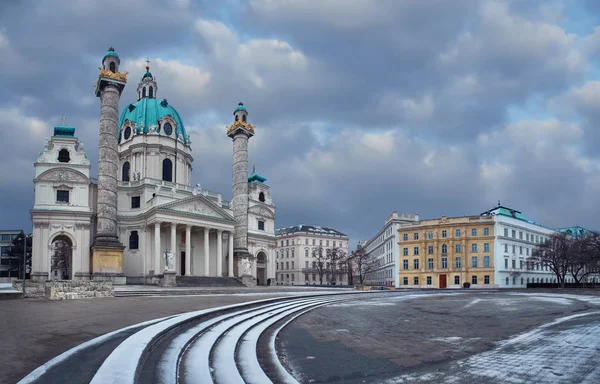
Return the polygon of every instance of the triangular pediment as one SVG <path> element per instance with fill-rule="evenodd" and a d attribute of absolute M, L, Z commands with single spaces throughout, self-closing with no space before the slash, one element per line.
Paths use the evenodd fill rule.
<path fill-rule="evenodd" d="M 229 221 L 234 221 L 233 217 L 223 209 L 204 196 L 200 195 L 196 195 L 185 199 L 173 201 L 162 205 L 157 208 L 161 209 L 189 214 L 194 214 L 217 219 Z"/>
<path fill-rule="evenodd" d="M 249 208 L 248 211 L 257 215 L 265 217 L 271 219 L 275 219 L 275 215 L 273 211 L 267 206 L 263 204 L 258 204 Z"/>

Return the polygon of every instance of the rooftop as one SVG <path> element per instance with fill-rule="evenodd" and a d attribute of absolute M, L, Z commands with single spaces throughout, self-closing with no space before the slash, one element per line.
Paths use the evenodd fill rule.
<path fill-rule="evenodd" d="M 302 224 L 294 226 L 276 229 L 275 234 L 276 236 L 287 235 L 297 233 L 308 233 L 322 235 L 327 235 L 342 236 L 347 237 L 347 235 L 336 230 L 331 228 L 319 226 L 311 225 L 307 225 Z"/>

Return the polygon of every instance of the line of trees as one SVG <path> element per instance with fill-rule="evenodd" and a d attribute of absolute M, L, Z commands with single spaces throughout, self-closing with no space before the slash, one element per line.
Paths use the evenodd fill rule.
<path fill-rule="evenodd" d="M 23 239 L 26 233 L 22 232 L 12 240 L 12 246 L 9 248 L 8 253 L 9 258 L 5 260 L 9 260 L 8 271 L 9 277 L 17 277 L 21 279 L 23 278 L 23 271 L 26 270 L 26 278 L 30 277 L 29 276 L 31 265 L 31 255 L 32 239 L 31 235 L 26 237 L 26 260 L 27 268 L 23 268 L 23 258 L 24 250 L 23 248 L 24 244 Z"/>
<path fill-rule="evenodd" d="M 347 279 L 349 285 L 354 285 L 355 283 L 362 284 L 368 275 L 377 265 L 377 261 L 366 253 L 365 249 L 360 247 L 348 254 L 341 249 L 336 247 L 329 249 L 324 249 L 321 245 L 312 249 L 312 266 L 311 270 L 318 275 L 321 286 L 324 281 L 332 284 L 336 282 L 337 276 L 346 275 Z"/>
<path fill-rule="evenodd" d="M 532 256 L 532 261 L 545 265 L 555 274 L 558 282 L 563 288 L 567 277 L 571 278 L 577 283 L 586 282 L 591 275 L 596 275 L 600 273 L 600 233 L 592 232 L 582 236 L 578 235 L 574 236 L 561 232 L 552 234 L 545 242 L 539 244 L 534 248 Z"/>

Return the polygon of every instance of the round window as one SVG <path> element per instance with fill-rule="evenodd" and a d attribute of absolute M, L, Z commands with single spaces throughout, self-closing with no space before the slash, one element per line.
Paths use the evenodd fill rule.
<path fill-rule="evenodd" d="M 165 135 L 171 136 L 170 135 L 172 134 L 172 128 L 171 124 L 167 122 L 168 123 L 165 123 L 163 127 Z"/>
<path fill-rule="evenodd" d="M 125 131 L 124 132 L 124 136 L 125 140 L 129 139 L 129 138 L 131 135 L 131 129 L 130 127 L 126 127 Z"/>

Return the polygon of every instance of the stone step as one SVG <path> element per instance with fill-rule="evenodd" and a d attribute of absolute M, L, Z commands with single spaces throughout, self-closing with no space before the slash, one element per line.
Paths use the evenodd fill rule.
<path fill-rule="evenodd" d="M 133 291 L 129 290 L 117 291 L 113 292 L 115 297 L 132 297 L 155 296 L 169 296 L 192 295 L 200 295 L 223 294 L 235 294 L 246 293 L 243 289 L 237 290 L 207 290 L 179 289 L 174 289 L 148 290 Z"/>
<path fill-rule="evenodd" d="M 177 276 L 176 280 L 178 287 L 244 287 L 244 286 L 239 279 L 231 277 L 216 277 L 194 276 Z"/>

